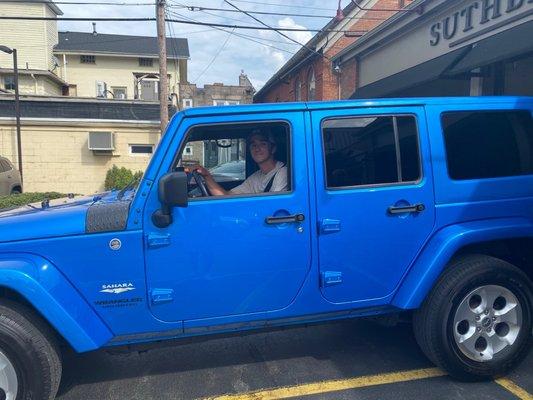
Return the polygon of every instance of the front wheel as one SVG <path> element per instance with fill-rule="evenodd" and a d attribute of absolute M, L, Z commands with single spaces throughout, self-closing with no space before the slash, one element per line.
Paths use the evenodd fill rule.
<path fill-rule="evenodd" d="M 420 346 L 429 359 L 459 379 L 473 380 L 488 378 L 504 374 L 514 367 L 526 356 L 530 346 L 532 323 L 532 286 L 528 277 L 519 269 L 503 260 L 481 255 L 473 255 L 457 260 L 450 265 L 414 316 L 415 335 Z"/>
<path fill-rule="evenodd" d="M 6 300 L 0 300 L 0 400 L 52 400 L 55 396 L 59 385 L 61 374 L 61 359 L 54 334 L 41 317 L 28 308 L 16 303 Z"/>

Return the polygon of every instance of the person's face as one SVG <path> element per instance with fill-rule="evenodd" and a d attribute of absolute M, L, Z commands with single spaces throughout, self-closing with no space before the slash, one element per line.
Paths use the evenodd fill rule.
<path fill-rule="evenodd" d="M 250 140 L 249 146 L 251 155 L 254 161 L 258 164 L 265 163 L 263 162 L 267 161 L 272 158 L 275 150 L 275 146 L 271 143 L 266 138 L 261 135 L 253 135 Z"/>

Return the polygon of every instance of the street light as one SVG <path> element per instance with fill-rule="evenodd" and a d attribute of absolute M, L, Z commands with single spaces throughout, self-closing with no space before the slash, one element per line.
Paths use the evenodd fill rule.
<path fill-rule="evenodd" d="M 12 49 L 6 46 L 0 45 L 0 51 L 9 54 L 13 55 L 14 74 L 15 96 L 15 106 L 16 126 L 17 138 L 18 160 L 19 171 L 21 176 L 21 181 L 23 181 L 22 149 L 21 142 L 20 110 L 19 87 L 18 71 L 17 54 L 17 49 Z"/>

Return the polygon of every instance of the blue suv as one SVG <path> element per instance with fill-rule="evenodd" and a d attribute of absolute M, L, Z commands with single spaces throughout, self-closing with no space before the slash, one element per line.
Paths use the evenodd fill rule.
<path fill-rule="evenodd" d="M 482 379 L 507 372 L 524 358 L 531 344 L 533 296 L 533 98 L 481 98 L 395 99 L 261 105 L 189 109 L 175 115 L 141 181 L 117 192 L 1 211 L 0 216 L 0 375 L 0 397 L 16 399 L 53 399 L 61 377 L 61 345 L 83 353 L 100 348 L 347 318 L 402 313 L 412 317 L 416 339 L 429 359 L 459 379 Z M 241 164 L 246 176 L 217 182 L 208 170 L 228 162 Z"/>

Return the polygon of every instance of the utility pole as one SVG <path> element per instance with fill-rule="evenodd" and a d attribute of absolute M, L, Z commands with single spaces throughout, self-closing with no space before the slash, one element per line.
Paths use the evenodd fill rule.
<path fill-rule="evenodd" d="M 18 68 L 17 51 L 16 49 L 12 49 L 6 46 L 0 45 L 0 51 L 8 54 L 12 54 L 13 58 L 14 77 L 15 95 L 15 107 L 16 129 L 17 148 L 18 154 L 18 166 L 21 178 L 21 182 L 23 182 L 23 170 L 22 155 L 21 132 L 20 109 L 19 84 L 19 77 Z"/>
<path fill-rule="evenodd" d="M 157 31 L 159 50 L 159 73 L 160 71 L 159 88 L 160 114 L 161 128 L 161 134 L 163 135 L 167 126 L 169 117 L 168 114 L 168 86 L 167 63 L 166 35 L 165 20 L 165 12 L 166 0 L 156 0 Z"/>

